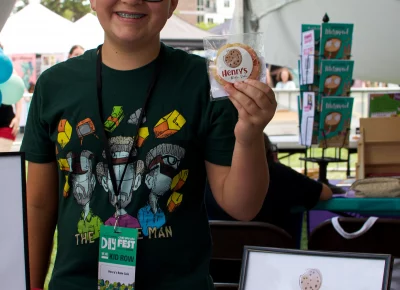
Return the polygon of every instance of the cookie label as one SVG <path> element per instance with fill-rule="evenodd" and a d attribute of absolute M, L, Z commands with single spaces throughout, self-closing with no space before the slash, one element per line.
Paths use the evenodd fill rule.
<path fill-rule="evenodd" d="M 252 72 L 253 68 L 253 61 L 251 56 L 248 51 L 240 47 L 229 47 L 224 50 L 218 55 L 217 62 L 217 72 L 220 77 L 224 80 L 228 82 L 233 83 L 237 81 L 243 81 L 249 78 Z"/>

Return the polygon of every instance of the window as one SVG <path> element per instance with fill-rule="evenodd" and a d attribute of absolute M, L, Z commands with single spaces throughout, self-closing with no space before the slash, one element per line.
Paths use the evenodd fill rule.
<path fill-rule="evenodd" d="M 229 8 L 230 6 L 230 0 L 224 0 L 224 6 L 225 8 Z"/>
<path fill-rule="evenodd" d="M 197 0 L 197 10 L 199 11 L 203 11 L 204 9 L 204 0 Z"/>
<path fill-rule="evenodd" d="M 197 23 L 203 23 L 204 21 L 204 16 L 203 15 L 199 15 L 198 17 L 197 15 Z"/>
<path fill-rule="evenodd" d="M 207 22 L 208 20 L 208 24 L 214 24 L 214 22 L 213 18 L 208 18 Z"/>

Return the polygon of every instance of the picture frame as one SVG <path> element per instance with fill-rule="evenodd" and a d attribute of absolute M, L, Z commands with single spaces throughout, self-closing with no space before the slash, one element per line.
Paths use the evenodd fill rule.
<path fill-rule="evenodd" d="M 27 218 L 26 182 L 25 154 L 22 152 L 8 152 L 6 153 L 0 152 L 0 217 L 3 222 L 0 226 L 0 232 L 4 235 L 0 242 L 0 280 L 4 289 L 30 289 L 29 260 Z"/>
<path fill-rule="evenodd" d="M 244 249 L 239 287 L 240 290 L 259 290 L 263 289 L 286 290 L 320 290 L 343 289 L 384 290 L 390 290 L 392 259 L 391 255 L 381 254 L 369 254 L 334 252 L 311 251 L 248 246 L 245 246 Z"/>

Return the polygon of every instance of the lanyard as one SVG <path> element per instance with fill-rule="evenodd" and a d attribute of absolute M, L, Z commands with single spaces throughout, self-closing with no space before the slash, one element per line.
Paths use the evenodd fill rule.
<path fill-rule="evenodd" d="M 131 148 L 129 153 L 127 162 L 125 164 L 123 172 L 121 176 L 119 185 L 117 185 L 116 175 L 114 170 L 110 147 L 106 130 L 104 129 L 104 125 L 105 121 L 103 116 L 103 108 L 102 85 L 102 44 L 98 48 L 97 65 L 96 69 L 97 85 L 97 89 L 98 107 L 101 121 L 103 125 L 103 140 L 105 151 L 106 159 L 111 180 L 115 195 L 118 199 L 124 177 L 129 164 L 133 161 L 133 153 L 136 147 L 136 142 L 138 138 L 138 133 L 143 119 L 145 115 L 148 104 L 155 86 L 156 82 L 161 70 L 162 54 L 160 50 L 160 54 L 156 60 L 156 67 L 151 79 L 151 80 L 142 108 L 133 136 L 134 136 L 134 141 Z M 115 208 L 120 209 L 120 205 L 118 201 Z"/>

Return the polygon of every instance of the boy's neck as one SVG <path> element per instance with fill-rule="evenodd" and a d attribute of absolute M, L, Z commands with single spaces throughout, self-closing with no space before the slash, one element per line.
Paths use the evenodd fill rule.
<path fill-rule="evenodd" d="M 154 60 L 158 57 L 160 50 L 160 42 L 158 38 L 157 40 L 150 44 L 146 42 L 146 45 L 135 46 L 134 48 L 130 47 L 122 47 L 114 44 L 109 41 L 105 40 L 102 49 L 102 60 L 105 65 L 113 69 L 118 70 L 131 70 L 139 68 L 146 65 Z"/>

